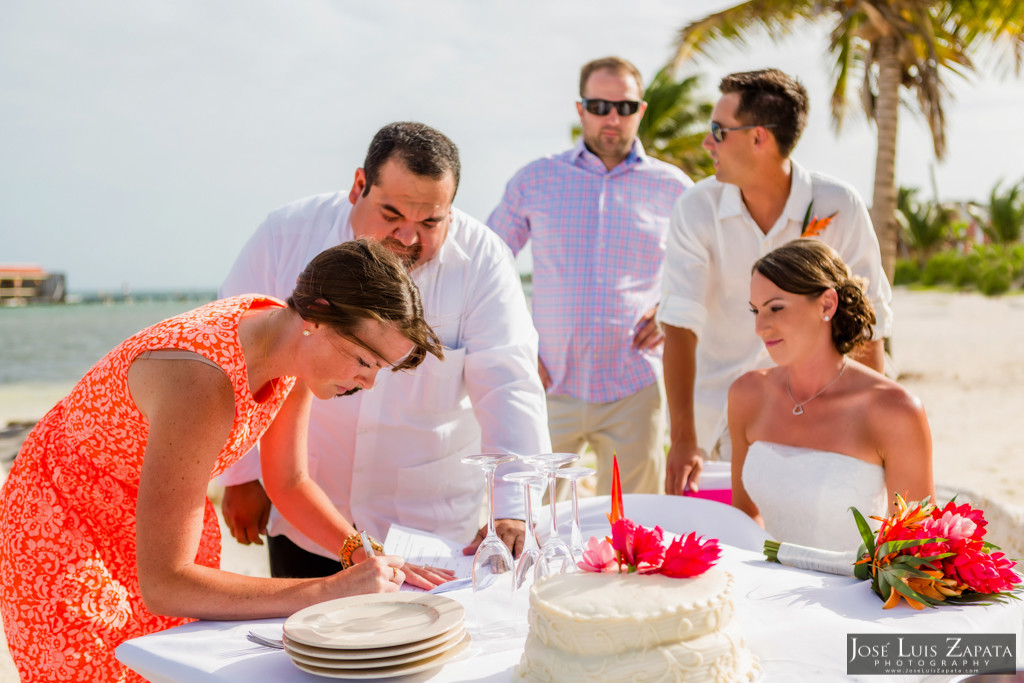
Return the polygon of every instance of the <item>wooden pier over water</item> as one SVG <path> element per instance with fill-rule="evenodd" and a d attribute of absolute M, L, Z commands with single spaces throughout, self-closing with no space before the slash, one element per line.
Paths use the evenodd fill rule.
<path fill-rule="evenodd" d="M 0 305 L 15 306 L 30 303 L 60 303 L 65 301 L 66 296 L 65 277 L 64 273 L 51 273 L 36 265 L 24 264 L 0 264 Z"/>

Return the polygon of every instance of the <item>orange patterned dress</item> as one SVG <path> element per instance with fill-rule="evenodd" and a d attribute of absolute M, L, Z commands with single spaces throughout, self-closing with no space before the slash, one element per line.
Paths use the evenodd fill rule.
<path fill-rule="evenodd" d="M 147 610 L 141 598 L 136 570 L 135 522 L 139 480 L 149 425 L 130 398 L 127 381 L 128 369 L 139 353 L 156 349 L 181 349 L 196 352 L 218 364 L 229 376 L 235 393 L 235 415 L 231 432 L 210 476 L 215 477 L 248 451 L 266 430 L 294 384 L 294 378 L 279 379 L 259 402 L 252 396 L 238 331 L 239 320 L 251 308 L 282 305 L 277 300 L 256 296 L 244 296 L 218 301 L 169 319 L 135 334 L 104 357 L 33 429 L 17 457 L 0 496 L 0 608 L 11 653 L 25 683 L 48 681 L 142 681 L 115 659 L 114 648 L 127 639 L 185 623 L 189 619 L 155 616 Z M 220 532 L 214 508 L 207 499 L 202 537 L 195 562 L 217 568 L 220 560 Z"/>

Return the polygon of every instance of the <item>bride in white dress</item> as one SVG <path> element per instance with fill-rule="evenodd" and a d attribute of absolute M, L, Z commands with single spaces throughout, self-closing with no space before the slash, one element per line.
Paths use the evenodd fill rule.
<path fill-rule="evenodd" d="M 874 315 L 870 304 L 842 261 L 832 249 L 818 240 L 800 239 L 772 251 L 755 263 L 751 283 L 751 306 L 757 332 L 777 367 L 752 371 L 739 378 L 730 388 L 728 413 L 731 442 L 733 504 L 761 524 L 776 540 L 835 550 L 855 550 L 861 542 L 849 507 L 856 507 L 866 516 L 888 514 L 896 492 L 911 501 L 934 495 L 930 431 L 924 409 L 918 400 L 901 386 L 845 355 L 870 338 Z"/>

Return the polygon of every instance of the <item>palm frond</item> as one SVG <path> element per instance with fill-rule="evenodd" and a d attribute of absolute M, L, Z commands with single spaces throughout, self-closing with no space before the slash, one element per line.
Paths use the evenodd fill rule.
<path fill-rule="evenodd" d="M 831 3 L 820 0 L 748 0 L 732 7 L 713 14 L 685 26 L 678 32 L 674 45 L 674 53 L 669 64 L 675 69 L 684 62 L 700 56 L 707 57 L 710 46 L 730 43 L 744 45 L 749 38 L 759 33 L 767 33 L 774 41 L 783 38 L 804 25 L 816 22 L 830 7 Z"/>

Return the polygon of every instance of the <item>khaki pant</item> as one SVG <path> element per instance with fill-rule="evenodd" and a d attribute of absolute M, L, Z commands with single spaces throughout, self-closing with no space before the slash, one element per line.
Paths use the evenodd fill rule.
<path fill-rule="evenodd" d="M 547 396 L 547 402 L 550 434 L 554 451 L 582 453 L 588 443 L 597 456 L 597 496 L 610 494 L 612 477 L 612 455 L 617 455 L 623 493 L 661 493 L 664 489 L 665 454 L 664 443 L 666 429 L 663 406 L 664 402 L 659 381 L 621 400 L 604 403 L 590 403 L 564 395 Z M 564 499 L 568 498 L 568 484 L 563 480 L 559 480 L 558 497 Z"/>

